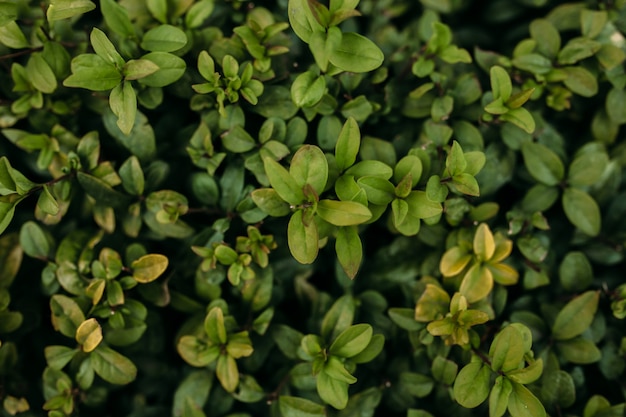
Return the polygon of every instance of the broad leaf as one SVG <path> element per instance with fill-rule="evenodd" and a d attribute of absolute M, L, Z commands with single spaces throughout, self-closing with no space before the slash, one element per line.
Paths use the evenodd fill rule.
<path fill-rule="evenodd" d="M 587 193 L 577 188 L 569 187 L 565 189 L 562 198 L 563 208 L 568 219 L 573 224 L 586 234 L 590 236 L 596 236 L 600 233 L 601 225 L 601 215 L 600 210 L 595 200 Z"/>
<path fill-rule="evenodd" d="M 598 307 L 599 295 L 598 291 L 588 291 L 578 296 L 565 305 L 559 312 L 552 327 L 552 333 L 554 338 L 558 340 L 566 340 L 571 339 L 581 334 L 591 325 Z"/>
<path fill-rule="evenodd" d="M 90 355 L 92 365 L 95 372 L 106 381 L 114 384 L 125 385 L 135 380 L 137 369 L 133 363 L 126 357 L 106 346 L 100 345 Z"/>

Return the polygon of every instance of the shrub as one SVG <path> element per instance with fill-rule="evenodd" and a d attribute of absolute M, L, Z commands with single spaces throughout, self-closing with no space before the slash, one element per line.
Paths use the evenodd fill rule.
<path fill-rule="evenodd" d="M 622 0 L 569 3 L 546 0 L 437 1 L 381 0 L 118 0 L 0 1 L 0 132 L 0 415 L 96 416 L 409 416 L 624 416 L 626 285 L 623 281 L 626 202 L 623 184 L 626 150 L 621 126 L 626 123 L 626 2 Z"/>

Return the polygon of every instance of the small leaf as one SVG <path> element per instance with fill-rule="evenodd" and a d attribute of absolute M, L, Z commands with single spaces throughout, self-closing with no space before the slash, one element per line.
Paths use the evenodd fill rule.
<path fill-rule="evenodd" d="M 471 362 L 463 368 L 458 374 L 454 382 L 453 390 L 456 401 L 465 408 L 475 408 L 486 400 L 489 394 L 490 371 L 488 366 L 484 365 L 481 360 L 477 362 Z"/>
<path fill-rule="evenodd" d="M 580 337 L 575 337 L 577 338 L 561 341 L 556 344 L 558 351 L 563 359 L 575 364 L 589 364 L 597 362 L 602 358 L 602 353 L 598 347 L 590 340 Z"/>
<path fill-rule="evenodd" d="M 556 185 L 563 180 L 565 170 L 562 162 L 557 154 L 544 145 L 532 142 L 525 142 L 522 146 L 522 153 L 526 167 L 531 176 L 541 183 L 549 186 Z"/>
<path fill-rule="evenodd" d="M 205 319 L 204 323 L 204 327 L 208 337 L 211 342 L 216 345 L 224 345 L 227 341 L 227 333 L 224 322 L 224 317 L 223 310 L 219 307 L 213 307 L 208 313 Z"/>
<path fill-rule="evenodd" d="M 533 117 L 529 111 L 522 107 L 510 109 L 507 113 L 501 115 L 500 118 L 502 120 L 513 124 L 530 134 L 534 132 L 536 125 Z"/>
<path fill-rule="evenodd" d="M 46 94 L 50 94 L 56 90 L 57 86 L 57 81 L 55 75 L 50 66 L 46 61 L 41 53 L 33 53 L 27 62 L 26 66 L 26 70 L 29 80 L 36 89 Z"/>
<path fill-rule="evenodd" d="M 540 358 L 528 366 L 524 368 L 511 371 L 506 374 L 509 379 L 514 382 L 522 384 L 529 384 L 536 381 L 541 377 L 543 370 L 543 360 Z"/>
<path fill-rule="evenodd" d="M 92 1 L 86 0 L 52 0 L 46 12 L 47 21 L 51 22 L 64 19 L 69 18 L 94 10 L 96 6 Z"/>
<path fill-rule="evenodd" d="M 351 117 L 349 117 L 344 124 L 339 134 L 335 149 L 335 156 L 337 167 L 340 172 L 345 170 L 354 164 L 359 151 L 361 137 L 359 127 L 355 119 Z"/>
<path fill-rule="evenodd" d="M 574 93 L 584 97 L 591 97 L 597 94 L 599 88 L 596 77 L 586 69 L 580 66 L 575 67 L 567 67 L 562 69 L 567 72 L 567 77 L 563 82 L 567 88 L 571 90 Z"/>
<path fill-rule="evenodd" d="M 319 246 L 318 230 L 315 222 L 311 222 L 308 226 L 303 223 L 303 210 L 297 210 L 291 217 L 289 222 L 287 231 L 289 248 L 292 255 L 297 261 L 303 264 L 311 264 L 317 257 Z"/>
<path fill-rule="evenodd" d="M 509 397 L 508 410 L 512 417 L 546 417 L 546 412 L 543 405 L 532 393 L 532 392 L 522 385 L 517 383 L 512 383 L 513 389 Z"/>
<path fill-rule="evenodd" d="M 552 331 L 553 337 L 557 340 L 566 340 L 574 338 L 584 332 L 591 324 L 594 318 L 598 306 L 599 298 L 599 293 L 596 291 L 588 291 L 578 296 L 565 305 L 559 312 L 552 327 Z"/>
<path fill-rule="evenodd" d="M 502 417 L 506 411 L 510 395 L 513 389 L 511 382 L 507 378 L 500 375 L 496 379 L 495 383 L 489 395 L 489 417 Z"/>
<path fill-rule="evenodd" d="M 235 359 L 231 356 L 227 354 L 222 354 L 218 357 L 216 371 L 216 375 L 222 386 L 226 391 L 231 393 L 235 391 L 239 382 L 239 373 Z"/>
<path fill-rule="evenodd" d="M 86 320 L 77 328 L 76 333 L 75 339 L 82 347 L 83 352 L 92 352 L 99 345 L 103 338 L 101 326 L 95 318 L 91 318 Z"/>
<path fill-rule="evenodd" d="M 490 74 L 491 86 L 494 100 L 501 99 L 504 103 L 509 99 L 512 93 L 512 85 L 511 80 L 509 75 L 503 67 L 497 66 L 493 66 L 490 70 Z"/>
<path fill-rule="evenodd" d="M 284 167 L 269 157 L 265 157 L 263 160 L 265 171 L 272 187 L 282 199 L 292 205 L 298 205 L 305 201 L 304 193 L 296 181 Z"/>
<path fill-rule="evenodd" d="M 153 28 L 146 32 L 141 41 L 141 48 L 148 51 L 171 52 L 181 49 L 187 44 L 187 37 L 183 31 L 177 27 L 165 24 Z"/>
<path fill-rule="evenodd" d="M 317 76 L 313 71 L 308 71 L 301 74 L 296 78 L 291 86 L 291 96 L 295 105 L 299 107 L 312 107 L 319 103 L 325 93 L 326 87 L 326 82 L 324 76 L 322 75 Z"/>
<path fill-rule="evenodd" d="M 365 349 L 371 340 L 373 333 L 372 327 L 368 324 L 358 324 L 349 327 L 338 335 L 331 345 L 329 349 L 330 354 L 340 357 L 349 358 L 357 355 Z"/>
<path fill-rule="evenodd" d="M 322 400 L 337 409 L 343 409 L 346 407 L 348 400 L 348 383 L 330 377 L 324 370 L 317 375 L 317 391 Z"/>
<path fill-rule="evenodd" d="M 351 201 L 321 200 L 317 206 L 317 213 L 321 218 L 334 225 L 339 226 L 350 226 L 364 223 L 372 217 L 372 214 L 367 207 L 359 203 Z"/>
<path fill-rule="evenodd" d="M 291 162 L 289 173 L 302 190 L 307 185 L 311 186 L 318 196 L 324 191 L 328 178 L 328 163 L 321 149 L 313 145 L 303 145 L 294 155 Z"/>
<path fill-rule="evenodd" d="M 562 198 L 562 202 L 565 213 L 570 222 L 586 234 L 590 236 L 596 236 L 600 233 L 601 225 L 601 215 L 600 210 L 596 202 L 588 193 L 576 188 L 569 187 L 565 189 Z"/>
<path fill-rule="evenodd" d="M 292 396 L 279 396 L 279 409 L 283 417 L 326 417 L 325 407 L 306 399 Z"/>
<path fill-rule="evenodd" d="M 102 58 L 110 64 L 120 67 L 124 65 L 124 60 L 104 32 L 97 28 L 93 28 L 90 37 L 90 41 L 96 54 Z"/>
<path fill-rule="evenodd" d="M 135 91 L 130 82 L 126 81 L 117 85 L 111 92 L 109 98 L 109 102 L 111 110 L 118 118 L 117 125 L 122 133 L 129 135 L 135 122 L 137 110 L 137 101 Z"/>
<path fill-rule="evenodd" d="M 383 52 L 372 41 L 365 37 L 356 33 L 347 32 L 342 35 L 340 44 L 331 54 L 329 59 L 332 64 L 345 71 L 359 73 L 372 71 L 382 65 L 384 58 Z"/>
<path fill-rule="evenodd" d="M 157 254 L 149 254 L 141 257 L 133 262 L 131 266 L 133 277 L 137 282 L 144 283 L 148 283 L 158 278 L 168 267 L 168 258 L 163 255 Z"/>
<path fill-rule="evenodd" d="M 354 279 L 359 269 L 362 259 L 363 253 L 362 244 L 358 234 L 358 229 L 356 226 L 340 227 L 337 233 L 335 251 L 336 249 L 337 257 L 344 271 L 349 278 Z"/>
<path fill-rule="evenodd" d="M 491 367 L 496 372 L 501 371 L 506 372 L 518 369 L 524 357 L 525 353 L 522 335 L 517 329 L 511 326 L 507 326 L 494 338 L 489 351 L 489 355 L 491 359 Z"/>
<path fill-rule="evenodd" d="M 106 381 L 114 384 L 125 385 L 135 380 L 137 372 L 135 365 L 126 357 L 106 346 L 100 344 L 90 355 L 92 365 L 95 372 Z"/>

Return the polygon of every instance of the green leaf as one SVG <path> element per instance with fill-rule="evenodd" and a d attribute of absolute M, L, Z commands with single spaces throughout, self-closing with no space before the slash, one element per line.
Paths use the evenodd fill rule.
<path fill-rule="evenodd" d="M 606 10 L 596 11 L 586 9 L 581 11 L 581 31 L 583 36 L 587 38 L 594 38 L 600 34 L 604 28 L 607 22 L 608 18 L 608 14 Z"/>
<path fill-rule="evenodd" d="M 51 251 L 51 243 L 49 238 L 36 222 L 28 221 L 21 226 L 20 233 L 20 244 L 25 253 L 31 257 L 46 260 L 48 259 Z"/>
<path fill-rule="evenodd" d="M 350 361 L 357 364 L 370 362 L 379 355 L 382 351 L 384 347 L 385 337 L 381 334 L 374 334 L 370 342 L 367 346 L 362 352 L 357 355 L 350 358 Z"/>
<path fill-rule="evenodd" d="M 51 0 L 50 5 L 47 10 L 46 15 L 48 21 L 51 22 L 64 19 L 69 18 L 94 10 L 96 6 L 92 1 L 86 0 Z"/>
<path fill-rule="evenodd" d="M 65 346 L 53 346 L 46 346 L 44 350 L 47 365 L 56 370 L 60 370 L 66 366 L 74 357 L 79 351 Z"/>
<path fill-rule="evenodd" d="M 216 375 L 222 386 L 227 392 L 234 392 L 237 387 L 239 383 L 239 373 L 235 359 L 231 356 L 227 354 L 222 354 L 218 357 L 216 371 Z"/>
<path fill-rule="evenodd" d="M 443 210 L 441 204 L 433 201 L 429 200 L 424 191 L 419 190 L 417 191 L 412 191 L 405 200 L 409 206 L 409 215 L 421 219 L 426 219 L 440 214 Z"/>
<path fill-rule="evenodd" d="M 289 249 L 293 257 L 299 262 L 303 264 L 311 264 L 316 258 L 319 250 L 318 235 L 318 231 L 315 221 L 305 225 L 303 221 L 303 210 L 297 210 L 291 217 L 288 226 L 287 232 Z"/>
<path fill-rule="evenodd" d="M 355 119 L 351 117 L 349 117 L 344 124 L 339 134 L 335 148 L 335 155 L 337 167 L 339 171 L 343 171 L 350 167 L 355 163 L 359 150 L 361 138 L 359 127 Z"/>
<path fill-rule="evenodd" d="M 156 146 L 155 133 L 151 126 L 148 122 L 148 118 L 141 112 L 137 111 L 135 120 L 131 132 L 127 135 L 120 130 L 117 124 L 118 119 L 111 111 L 106 111 L 103 117 L 104 125 L 108 133 L 112 136 L 134 155 L 136 155 L 142 163 L 147 162 L 153 158 L 156 151 Z"/>
<path fill-rule="evenodd" d="M 251 193 L 251 197 L 255 204 L 262 210 L 271 216 L 276 217 L 280 217 L 288 215 L 290 212 L 289 204 L 284 201 L 274 189 L 268 188 L 260 188 L 255 190 Z"/>
<path fill-rule="evenodd" d="M 502 120 L 513 124 L 530 134 L 534 133 L 535 127 L 535 122 L 533 117 L 529 111 L 521 107 L 511 109 L 506 113 L 501 115 L 500 118 Z"/>
<path fill-rule="evenodd" d="M 137 80 L 148 76 L 158 71 L 159 67 L 153 62 L 146 59 L 132 59 L 124 64 L 123 69 L 124 80 L 128 81 Z"/>
<path fill-rule="evenodd" d="M 18 25 L 16 21 L 12 21 L 0 27 L 0 43 L 10 48 L 17 49 L 28 48 L 30 44 L 26 37 Z"/>
<path fill-rule="evenodd" d="M 570 362 L 576 364 L 589 364 L 597 362 L 602 358 L 602 353 L 598 347 L 590 340 L 580 337 L 576 337 L 572 339 L 559 341 L 556 345 L 561 357 Z"/>
<path fill-rule="evenodd" d="M 189 373 L 178 386 L 174 394 L 172 413 L 173 417 L 191 417 L 186 410 L 191 407 L 201 410 L 207 402 L 213 383 L 213 376 L 208 370 L 199 370 Z"/>
<path fill-rule="evenodd" d="M 52 315 L 52 323 L 54 328 L 65 336 L 72 338 L 75 338 L 76 330 L 85 319 L 84 313 L 74 299 L 59 294 L 55 294 L 50 299 L 50 307 Z"/>
<path fill-rule="evenodd" d="M 531 22 L 529 28 L 532 39 L 536 41 L 536 48 L 539 53 L 550 59 L 554 59 L 561 48 L 561 38 L 559 32 L 553 24 L 548 19 L 536 19 Z"/>
<path fill-rule="evenodd" d="M 455 189 L 459 192 L 467 195 L 474 196 L 479 196 L 480 192 L 478 183 L 475 177 L 468 173 L 462 173 L 452 177 L 452 184 Z"/>
<path fill-rule="evenodd" d="M 381 65 L 384 59 L 384 54 L 372 41 L 365 37 L 356 33 L 348 32 L 343 34 L 340 45 L 331 53 L 329 60 L 332 64 L 345 71 L 353 72 L 357 73 L 373 71 Z"/>
<path fill-rule="evenodd" d="M 57 86 L 57 81 L 54 73 L 49 65 L 46 61 L 41 53 L 33 53 L 30 57 L 26 65 L 26 71 L 29 80 L 36 89 L 46 94 L 50 94 L 56 90 Z"/>
<path fill-rule="evenodd" d="M 306 43 L 309 43 L 311 36 L 316 32 L 323 32 L 326 30 L 317 21 L 307 3 L 307 0 L 289 0 L 288 5 L 288 10 L 289 22 L 291 27 L 298 37 Z"/>
<path fill-rule="evenodd" d="M 339 357 L 350 358 L 357 355 L 363 351 L 367 346 L 369 344 L 373 334 L 373 328 L 368 324 L 358 324 L 349 327 L 339 334 L 330 346 L 329 351 L 331 355 L 335 355 Z"/>
<path fill-rule="evenodd" d="M 536 381 L 541 377 L 543 370 L 543 360 L 540 358 L 528 366 L 524 368 L 511 371 L 506 374 L 509 379 L 514 382 L 522 384 L 529 384 Z"/>
<path fill-rule="evenodd" d="M 511 371 L 519 368 L 520 364 L 524 358 L 525 352 L 522 336 L 518 330 L 511 326 L 507 326 L 495 337 L 491 345 L 489 353 L 491 361 L 491 368 L 496 372 L 500 371 L 505 372 Z"/>
<path fill-rule="evenodd" d="M 125 62 L 114 46 L 103 31 L 95 27 L 90 34 L 90 41 L 95 52 L 99 56 L 109 63 L 119 68 L 123 66 Z"/>
<path fill-rule="evenodd" d="M 547 147 L 539 143 L 531 142 L 525 142 L 522 146 L 522 153 L 526 167 L 529 173 L 534 179 L 543 184 L 550 186 L 556 185 L 563 180 L 565 170 L 562 162 L 557 154 Z"/>
<path fill-rule="evenodd" d="M 474 303 L 486 297 L 491 291 L 494 285 L 493 276 L 490 269 L 486 266 L 482 265 L 478 263 L 473 264 L 464 276 L 460 286 L 459 291 L 466 298 L 468 303 Z"/>
<path fill-rule="evenodd" d="M 582 291 L 592 284 L 594 277 L 592 266 L 585 254 L 579 251 L 573 251 L 567 253 L 563 258 L 559 267 L 559 274 L 560 282 L 564 289 L 567 291 L 573 292 Z"/>
<path fill-rule="evenodd" d="M 490 388 L 490 372 L 489 367 L 483 364 L 482 361 L 478 361 L 470 363 L 461 369 L 454 382 L 453 391 L 455 400 L 464 407 L 469 408 L 475 408 L 486 400 L 489 394 Z"/>
<path fill-rule="evenodd" d="M 543 405 L 525 386 L 513 382 L 512 384 L 513 390 L 509 397 L 508 410 L 512 417 L 546 417 L 546 412 Z"/>
<path fill-rule="evenodd" d="M 215 5 L 214 0 L 201 0 L 196 2 L 190 7 L 185 16 L 185 23 L 186 27 L 192 29 L 200 27 L 204 22 L 212 13 Z"/>
<path fill-rule="evenodd" d="M 493 99 L 496 100 L 501 98 L 503 102 L 506 102 L 510 97 L 512 93 L 512 85 L 511 80 L 509 75 L 503 67 L 497 66 L 493 66 L 490 70 L 490 76 Z"/>
<path fill-rule="evenodd" d="M 131 266 L 132 272 L 132 276 L 138 283 L 148 283 L 153 281 L 165 272 L 168 266 L 168 259 L 166 256 L 158 254 L 149 254 L 141 257 L 132 262 Z"/>
<path fill-rule="evenodd" d="M 325 407 L 306 399 L 292 396 L 279 396 L 279 406 L 280 412 L 283 417 L 325 417 L 326 415 Z"/>
<path fill-rule="evenodd" d="M 570 222 L 586 234 L 590 236 L 596 236 L 600 233 L 601 225 L 601 215 L 600 210 L 596 202 L 588 193 L 576 188 L 569 187 L 565 189 L 562 198 L 562 202 L 565 213 Z"/>
<path fill-rule="evenodd" d="M 313 145 L 303 145 L 294 155 L 291 161 L 289 172 L 290 175 L 301 189 L 305 189 L 307 185 L 313 188 L 317 195 L 315 199 L 324 191 L 328 178 L 328 163 L 321 149 Z"/>
<path fill-rule="evenodd" d="M 117 125 L 123 134 L 129 135 L 133 127 L 136 118 L 137 108 L 137 101 L 135 91 L 130 82 L 124 82 L 118 85 L 110 92 L 109 103 L 112 111 L 118 118 Z"/>
<path fill-rule="evenodd" d="M 334 225 L 339 226 L 350 226 L 364 223 L 370 219 L 372 214 L 367 207 L 357 202 L 351 201 L 322 200 L 317 203 L 317 213 L 321 218 Z"/>
<path fill-rule="evenodd" d="M 533 53 L 526 54 L 514 57 L 512 61 L 511 61 L 514 66 L 522 70 L 530 72 L 534 74 L 541 75 L 549 73 L 552 69 L 552 62 L 547 58 L 539 54 Z"/>
<path fill-rule="evenodd" d="M 126 357 L 106 346 L 100 345 L 90 355 L 92 366 L 96 374 L 109 383 L 121 385 L 125 385 L 135 380 L 137 372 L 135 365 Z"/>
<path fill-rule="evenodd" d="M 141 57 L 141 58 L 151 61 L 159 67 L 159 70 L 143 78 L 139 79 L 140 83 L 150 87 L 164 87 L 177 81 L 184 75 L 186 68 L 186 64 L 184 60 L 177 56 L 166 52 L 151 52 Z"/>
<path fill-rule="evenodd" d="M 172 52 L 183 48 L 187 43 L 187 37 L 183 31 L 177 27 L 165 24 L 152 28 L 144 34 L 140 45 L 142 49 L 153 52 Z"/>
<path fill-rule="evenodd" d="M 363 254 L 362 244 L 358 234 L 358 228 L 355 226 L 350 226 L 348 227 L 340 227 L 337 233 L 335 251 L 336 249 L 337 257 L 346 275 L 352 279 L 356 276 L 362 260 Z"/>
<path fill-rule="evenodd" d="M 343 409 L 346 407 L 348 400 L 348 383 L 338 380 L 329 376 L 326 372 L 322 371 L 317 376 L 316 387 L 317 385 L 317 391 L 322 400 L 337 409 Z"/>
<path fill-rule="evenodd" d="M 387 205 L 395 198 L 396 190 L 393 185 L 387 180 L 373 176 L 365 176 L 358 179 L 357 183 L 359 187 L 365 191 L 368 201 L 378 205 Z M 405 197 L 410 192 L 411 180 L 407 184 L 408 192 L 407 190 Z"/>
<path fill-rule="evenodd" d="M 43 212 L 51 216 L 56 216 L 59 211 L 59 204 L 53 196 L 50 190 L 50 186 L 45 183 L 40 194 L 37 201 L 37 208 Z"/>
<path fill-rule="evenodd" d="M 222 143 L 226 149 L 232 152 L 237 153 L 243 153 L 251 150 L 255 148 L 257 144 L 250 134 L 240 125 L 236 125 L 222 136 Z"/>
<path fill-rule="evenodd" d="M 324 75 L 317 75 L 312 71 L 308 71 L 301 74 L 296 78 L 291 86 L 291 96 L 295 105 L 299 107 L 312 107 L 320 102 L 326 90 L 326 83 Z"/>
<path fill-rule="evenodd" d="M 598 307 L 599 295 L 598 291 L 587 291 L 568 302 L 558 313 L 552 327 L 552 335 L 557 340 L 566 340 L 571 339 L 581 334 L 591 325 Z"/>
<path fill-rule="evenodd" d="M 117 34 L 125 38 L 135 38 L 135 32 L 127 11 L 124 7 L 113 0 L 100 0 L 101 12 L 108 27 Z"/>
<path fill-rule="evenodd" d="M 599 181 L 609 163 L 609 159 L 606 153 L 602 152 L 584 152 L 573 160 L 569 168 L 567 180 L 570 185 L 575 187 L 580 186 L 590 186 Z"/>
<path fill-rule="evenodd" d="M 324 317 L 321 327 L 321 334 L 324 339 L 329 340 L 334 340 L 337 336 L 351 325 L 353 321 L 355 312 L 355 299 L 349 295 L 344 295 L 337 299 L 333 304 Z"/>
<path fill-rule="evenodd" d="M 127 196 L 115 190 L 103 180 L 92 175 L 86 174 L 82 172 L 77 172 L 77 178 L 79 183 L 84 190 L 88 194 L 98 202 L 109 206 L 116 207 L 122 205 L 128 201 Z"/>
<path fill-rule="evenodd" d="M 263 160 L 265 171 L 272 187 L 282 199 L 292 205 L 298 205 L 305 201 L 305 197 L 301 187 L 298 183 L 284 167 L 270 157 L 265 157 Z"/>
<path fill-rule="evenodd" d="M 227 341 L 227 334 L 224 322 L 224 317 L 223 310 L 219 307 L 213 307 L 208 313 L 205 319 L 204 324 L 205 331 L 209 339 L 213 344 L 218 345 L 224 345 Z"/>
<path fill-rule="evenodd" d="M 563 82 L 566 87 L 574 93 L 584 97 L 591 97 L 597 94 L 598 90 L 598 83 L 596 78 L 590 71 L 580 66 L 575 67 L 567 67 L 562 69 L 567 73 L 567 77 Z"/>
<path fill-rule="evenodd" d="M 112 89 L 122 81 L 122 75 L 119 69 L 107 62 L 101 56 L 94 54 L 81 54 L 72 59 L 71 66 L 72 74 L 63 81 L 63 85 L 67 87 L 83 88 L 94 91 L 104 91 Z"/>
<path fill-rule="evenodd" d="M 489 395 L 489 417 L 502 417 L 506 411 L 510 395 L 513 389 L 512 385 L 509 379 L 500 375 L 496 378 L 495 383 Z"/>
<path fill-rule="evenodd" d="M 574 64 L 584 59 L 592 56 L 601 48 L 601 44 L 599 42 L 583 37 L 579 37 L 570 40 L 561 50 L 558 55 L 558 63 L 561 65 L 569 65 Z"/>
<path fill-rule="evenodd" d="M 95 318 L 91 318 L 86 320 L 77 328 L 75 338 L 77 343 L 81 345 L 83 352 L 91 352 L 98 347 L 103 338 L 101 326 Z"/>
<path fill-rule="evenodd" d="M 489 227 L 486 223 L 481 223 L 476 230 L 473 241 L 473 250 L 478 260 L 483 262 L 490 260 L 493 256 L 495 252 L 496 248 L 496 243 L 492 232 Z"/>
<path fill-rule="evenodd" d="M 145 185 L 145 180 L 143 171 L 142 171 L 140 163 L 137 157 L 133 155 L 126 160 L 121 166 L 119 170 L 119 174 L 121 178 L 124 189 L 130 194 L 139 196 L 143 194 Z"/>
<path fill-rule="evenodd" d="M 608 115 L 612 121 L 618 124 L 626 124 L 626 90 L 616 88 L 612 88 L 608 93 L 606 97 L 606 101 L 605 108 Z"/>

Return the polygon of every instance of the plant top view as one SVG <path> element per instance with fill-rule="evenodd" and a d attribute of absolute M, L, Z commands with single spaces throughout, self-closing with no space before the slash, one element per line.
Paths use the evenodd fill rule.
<path fill-rule="evenodd" d="M 53 0 L 0 0 L 0 416 L 179 417 L 473 417 L 617 417 L 626 415 L 626 65 L 626 0 Z"/>

